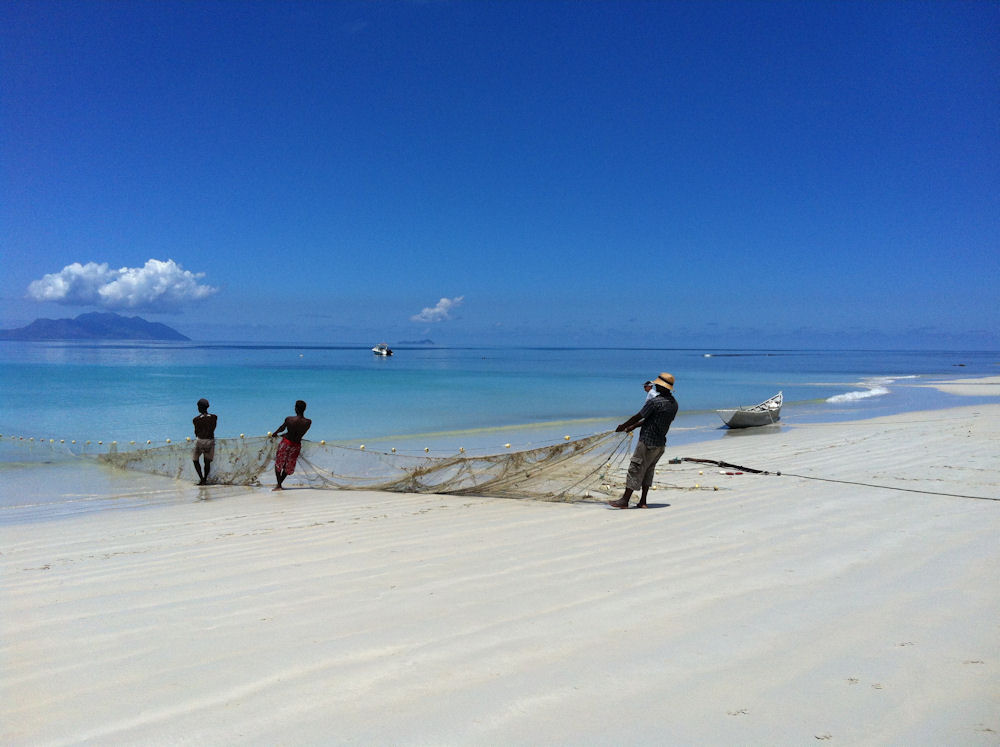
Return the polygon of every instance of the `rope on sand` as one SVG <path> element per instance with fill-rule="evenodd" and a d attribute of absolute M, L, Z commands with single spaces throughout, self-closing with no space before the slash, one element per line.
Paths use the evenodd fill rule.
<path fill-rule="evenodd" d="M 1000 501 L 999 497 L 993 497 L 961 494 L 924 490 L 871 483 L 805 475 L 778 471 L 772 472 L 765 470 L 752 468 L 717 460 L 697 458 L 682 457 L 682 461 L 695 463 L 710 464 L 724 468 L 728 468 L 754 474 L 782 476 L 782 475 L 811 480 L 868 487 L 938 496 L 991 501 Z"/>

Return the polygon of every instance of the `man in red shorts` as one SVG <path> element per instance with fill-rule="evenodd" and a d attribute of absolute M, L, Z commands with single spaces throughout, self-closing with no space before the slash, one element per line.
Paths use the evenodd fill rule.
<path fill-rule="evenodd" d="M 282 483 L 289 474 L 293 474 L 301 448 L 302 438 L 311 426 L 311 420 L 304 417 L 306 402 L 298 399 L 295 404 L 295 415 L 286 417 L 283 423 L 272 434 L 273 438 L 283 431 L 286 431 L 278 448 L 275 461 L 275 473 L 278 485 L 272 490 L 282 490 Z"/>

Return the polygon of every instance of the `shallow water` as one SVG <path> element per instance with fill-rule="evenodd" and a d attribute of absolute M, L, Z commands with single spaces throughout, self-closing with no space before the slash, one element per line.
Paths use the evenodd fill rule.
<path fill-rule="evenodd" d="M 224 497 L 226 488 L 199 489 L 182 482 L 115 471 L 73 453 L 103 451 L 113 442 L 157 445 L 189 437 L 197 399 L 208 396 L 219 419 L 218 436 L 261 435 L 277 427 L 299 398 L 307 400 L 314 425 L 308 437 L 387 451 L 440 454 L 501 452 L 609 430 L 640 408 L 644 400 L 642 382 L 665 370 L 675 373 L 681 411 L 670 433 L 671 448 L 706 439 L 743 437 L 723 428 L 714 409 L 756 403 L 783 389 L 786 398 L 779 430 L 808 422 L 832 422 L 996 400 L 946 395 L 924 385 L 927 381 L 996 374 L 1000 352 L 732 351 L 589 349 L 401 348 L 388 360 L 358 347 L 129 343 L 0 343 L 0 435 L 0 522 L 154 503 Z"/>

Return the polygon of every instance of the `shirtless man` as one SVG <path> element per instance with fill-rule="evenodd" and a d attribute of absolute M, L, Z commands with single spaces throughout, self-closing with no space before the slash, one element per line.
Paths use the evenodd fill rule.
<path fill-rule="evenodd" d="M 311 420 L 304 417 L 306 402 L 298 399 L 295 404 L 295 415 L 286 417 L 283 423 L 272 433 L 272 437 L 276 437 L 282 430 L 286 431 L 278 448 L 275 461 L 275 472 L 277 484 L 273 490 L 283 490 L 282 483 L 289 474 L 293 474 L 300 451 L 302 438 L 311 426 Z"/>
<path fill-rule="evenodd" d="M 197 402 L 199 414 L 193 418 L 193 423 L 196 440 L 192 456 L 195 469 L 199 477 L 199 485 L 206 485 L 215 451 L 215 440 L 214 435 L 217 423 L 217 415 L 208 413 L 209 403 L 207 399 L 203 398 Z M 204 469 L 199 462 L 199 456 L 204 458 Z"/>

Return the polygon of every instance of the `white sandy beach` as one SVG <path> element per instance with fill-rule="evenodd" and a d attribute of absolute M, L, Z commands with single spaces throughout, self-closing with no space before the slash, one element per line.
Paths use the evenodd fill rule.
<path fill-rule="evenodd" d="M 943 392 L 963 396 L 987 396 L 991 397 L 1000 396 L 1000 375 L 991 377 L 984 377 L 933 382 L 924 385 L 936 388 Z"/>
<path fill-rule="evenodd" d="M 1000 405 L 979 405 L 850 423 L 786 427 L 667 450 L 650 510 L 615 511 L 600 505 L 423 495 L 264 489 L 183 505 L 102 512 L 0 530 L 2 573 L 1 743 L 6 744 L 734 744 L 999 744 L 1000 735 Z M 678 456 L 723 460 L 783 475 L 722 475 L 717 467 L 665 463 Z"/>

